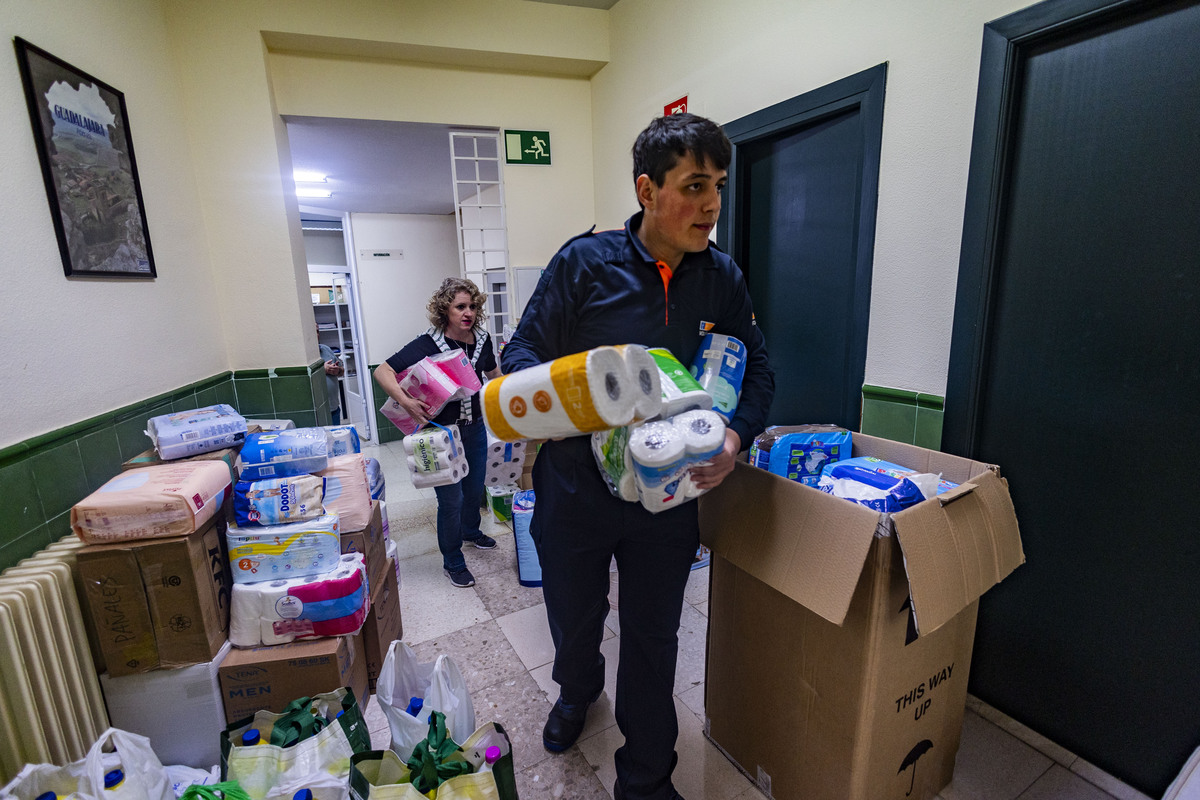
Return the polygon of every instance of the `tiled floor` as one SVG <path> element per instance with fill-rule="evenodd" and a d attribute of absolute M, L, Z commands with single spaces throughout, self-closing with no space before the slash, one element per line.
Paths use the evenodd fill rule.
<path fill-rule="evenodd" d="M 514 543 L 510 528 L 485 515 L 484 532 L 496 538 L 499 546 L 491 552 L 465 548 L 466 560 L 478 583 L 471 589 L 454 589 L 443 575 L 435 535 L 436 498 L 433 489 L 415 490 L 409 481 L 400 442 L 365 447 L 364 454 L 378 458 L 384 470 L 390 533 L 400 557 L 403 637 L 423 662 L 442 652 L 454 657 L 472 694 L 478 721 L 501 721 L 512 738 L 521 800 L 609 800 L 615 776 L 612 754 L 623 740 L 612 714 L 619 636 L 616 614 L 610 616 L 603 649 L 608 669 L 605 692 L 591 710 L 586 727 L 576 747 L 554 756 L 541 745 L 541 728 L 559 690 L 550 677 L 553 650 L 540 589 L 521 587 L 517 581 Z M 943 800 L 1150 800 L 1089 764 L 977 700 L 970 698 L 953 782 L 938 795 Z M 707 626 L 708 568 L 692 571 L 682 616 L 675 696 L 680 729 L 675 786 L 688 800 L 761 800 L 764 796 L 703 735 L 704 656 Z M 374 745 L 387 748 L 390 738 L 386 720 L 373 698 L 366 709 Z"/>

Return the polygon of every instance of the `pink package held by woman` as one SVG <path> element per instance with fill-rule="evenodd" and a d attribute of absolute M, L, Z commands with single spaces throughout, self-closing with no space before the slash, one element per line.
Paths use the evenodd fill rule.
<path fill-rule="evenodd" d="M 403 379 L 399 380 L 399 385 L 413 397 L 425 403 L 430 409 L 430 417 L 435 416 L 447 403 L 455 398 L 458 387 L 443 370 L 430 363 L 429 358 L 425 358 L 413 365 Z"/>
<path fill-rule="evenodd" d="M 465 399 L 470 397 L 481 389 L 482 385 L 465 352 L 461 350 L 456 349 L 452 351 L 428 357 L 424 360 L 430 361 L 444 372 L 458 387 L 456 395 L 459 399 Z"/>

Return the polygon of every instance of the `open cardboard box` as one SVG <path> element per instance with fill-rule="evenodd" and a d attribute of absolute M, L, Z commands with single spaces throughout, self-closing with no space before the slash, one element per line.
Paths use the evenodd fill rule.
<path fill-rule="evenodd" d="M 816 800 L 914 800 L 934 797 L 951 779 L 961 731 L 979 596 L 1025 561 L 1009 491 L 996 466 L 855 433 L 853 456 L 873 456 L 925 472 L 938 473 L 961 486 L 896 514 L 883 514 L 739 462 L 718 489 L 700 497 L 701 542 L 713 550 L 710 591 L 705 730 L 709 738 L 770 797 Z"/>

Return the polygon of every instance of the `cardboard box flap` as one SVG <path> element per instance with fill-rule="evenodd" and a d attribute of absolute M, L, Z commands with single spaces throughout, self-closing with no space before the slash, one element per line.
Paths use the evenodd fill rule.
<path fill-rule="evenodd" d="M 922 635 L 937 629 L 1025 561 L 1014 509 L 1006 484 L 995 472 L 985 469 L 958 488 L 893 515 L 892 519 L 904 558 L 918 633 Z"/>
<path fill-rule="evenodd" d="M 717 488 L 699 497 L 699 518 L 702 543 L 744 571 L 836 625 L 843 623 L 881 517 L 877 512 L 849 502 L 829 503 L 830 496 L 739 461 L 730 475 Z"/>

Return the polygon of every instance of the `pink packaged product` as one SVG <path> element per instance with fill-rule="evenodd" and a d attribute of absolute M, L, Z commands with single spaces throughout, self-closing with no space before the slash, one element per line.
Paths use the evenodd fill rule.
<path fill-rule="evenodd" d="M 481 385 L 473 369 L 463 353 L 444 353 L 424 358 L 409 368 L 397 374 L 397 382 L 411 395 L 429 405 L 431 418 L 440 412 L 448 402 L 469 397 L 480 390 Z M 389 398 L 380 408 L 380 413 L 407 435 L 421 428 L 394 399 Z"/>
<path fill-rule="evenodd" d="M 434 364 L 444 372 L 458 387 L 456 394 L 459 399 L 465 399 L 470 397 L 481 389 L 482 385 L 475 370 L 472 366 L 464 351 L 456 349 L 449 352 L 431 356 L 426 359 Z"/>

